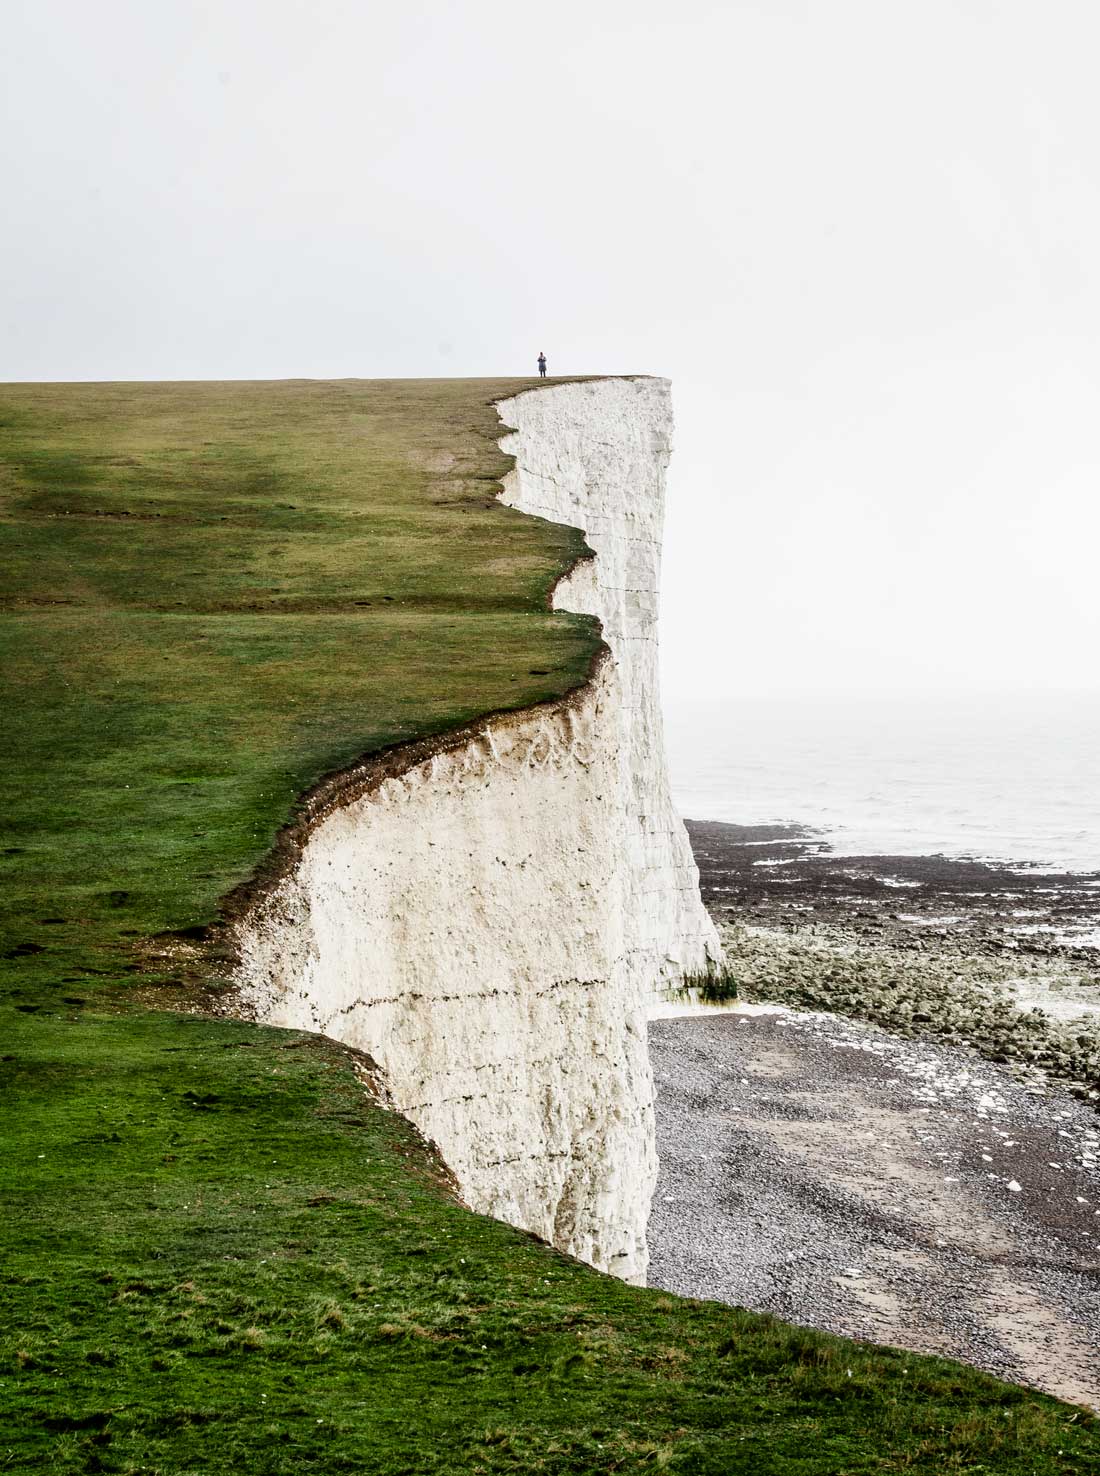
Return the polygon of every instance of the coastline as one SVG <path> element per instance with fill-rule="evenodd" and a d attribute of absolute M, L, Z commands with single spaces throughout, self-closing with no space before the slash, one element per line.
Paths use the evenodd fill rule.
<path fill-rule="evenodd" d="M 709 1297 L 852 1338 L 948 1357 L 1100 1410 L 1100 951 L 1079 941 L 1098 923 L 1100 877 L 929 856 L 834 856 L 808 828 L 687 821 L 705 901 L 717 925 L 737 997 L 719 1005 L 685 1004 L 650 1017 L 660 1172 L 650 1225 L 651 1284 L 682 1295 Z"/>
<path fill-rule="evenodd" d="M 719 928 L 739 997 L 833 1012 L 884 1026 L 896 1035 L 968 1046 L 1027 1081 L 1057 1080 L 1085 1101 L 1100 1102 L 1100 949 L 1090 940 L 1100 941 L 1100 873 L 1055 872 L 1028 866 L 1009 867 L 939 856 L 838 856 L 827 850 L 812 830 L 797 825 L 753 826 L 687 821 L 705 902 Z"/>

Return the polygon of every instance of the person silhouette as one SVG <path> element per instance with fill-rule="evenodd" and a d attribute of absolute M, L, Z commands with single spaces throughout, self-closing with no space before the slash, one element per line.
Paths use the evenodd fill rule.
<path fill-rule="evenodd" d="M 539 377 L 546 377 L 547 369 L 547 360 L 544 352 L 540 351 L 537 362 L 538 365 Z"/>

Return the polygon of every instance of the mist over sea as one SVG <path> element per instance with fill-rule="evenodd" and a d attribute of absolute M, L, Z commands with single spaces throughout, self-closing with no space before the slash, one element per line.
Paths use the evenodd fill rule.
<path fill-rule="evenodd" d="M 731 700 L 678 700 L 665 704 L 666 732 L 675 801 L 684 817 L 747 824 L 794 821 L 817 829 L 839 855 L 932 855 L 1000 861 L 1074 871 L 1100 871 L 1100 692 L 842 698 L 825 696 Z"/>

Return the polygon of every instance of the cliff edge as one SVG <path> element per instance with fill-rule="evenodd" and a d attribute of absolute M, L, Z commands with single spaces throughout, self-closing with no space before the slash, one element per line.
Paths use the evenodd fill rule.
<path fill-rule="evenodd" d="M 956 1364 L 834 1338 L 735 1308 L 627 1286 L 456 1200 L 453 1180 L 412 1123 L 363 1090 L 363 1059 L 316 1030 L 354 1031 L 385 1060 L 391 1089 L 446 1146 L 470 1199 L 637 1277 L 651 1157 L 644 1006 L 714 955 L 663 783 L 651 653 L 668 393 L 657 381 L 426 380 L 0 385 L 0 537 L 4 538 L 2 806 L 10 843 L 0 847 L 1 1201 L 0 1425 L 10 1471 L 234 1471 L 239 1476 L 319 1476 L 355 1472 L 783 1472 L 986 1470 L 1024 1476 L 1097 1468 L 1100 1425 L 1083 1413 Z M 257 1000 L 298 1012 L 310 1031 L 272 1029 L 230 1017 L 228 918 L 253 919 Z"/>
<path fill-rule="evenodd" d="M 581 1259 L 631 1281 L 645 1280 L 645 1229 L 656 1172 L 652 1096 L 645 1027 L 646 1007 L 720 964 L 720 945 L 699 898 L 696 868 L 668 792 L 657 687 L 657 608 L 664 488 L 672 419 L 667 381 L 610 378 L 531 389 L 500 402 L 504 448 L 514 459 L 502 500 L 528 514 L 582 528 L 595 557 L 580 561 L 555 589 L 554 607 L 598 616 L 607 646 L 586 684 L 555 702 L 492 718 L 367 767 L 353 798 L 326 814 L 308 835 L 294 868 L 254 904 L 238 926 L 240 1009 L 258 1021 L 319 1031 L 368 1052 L 381 1067 L 393 1105 L 437 1144 L 472 1208 L 532 1231 Z"/>

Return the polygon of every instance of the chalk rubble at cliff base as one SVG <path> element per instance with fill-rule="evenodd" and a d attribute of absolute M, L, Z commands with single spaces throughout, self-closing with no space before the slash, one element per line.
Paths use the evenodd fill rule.
<path fill-rule="evenodd" d="M 1100 994 L 1094 984 L 1082 985 L 1080 972 L 1053 958 L 1042 961 L 969 956 L 961 952 L 912 952 L 852 938 L 841 930 L 763 929 L 724 924 L 720 930 L 729 965 L 742 997 L 837 1012 L 874 1022 L 904 1036 L 946 1039 L 972 1046 L 997 1064 L 1005 1064 L 1022 1080 L 1042 1085 L 1049 1079 L 1062 1081 L 1072 1094 L 1094 1103 L 1100 1100 Z"/>

